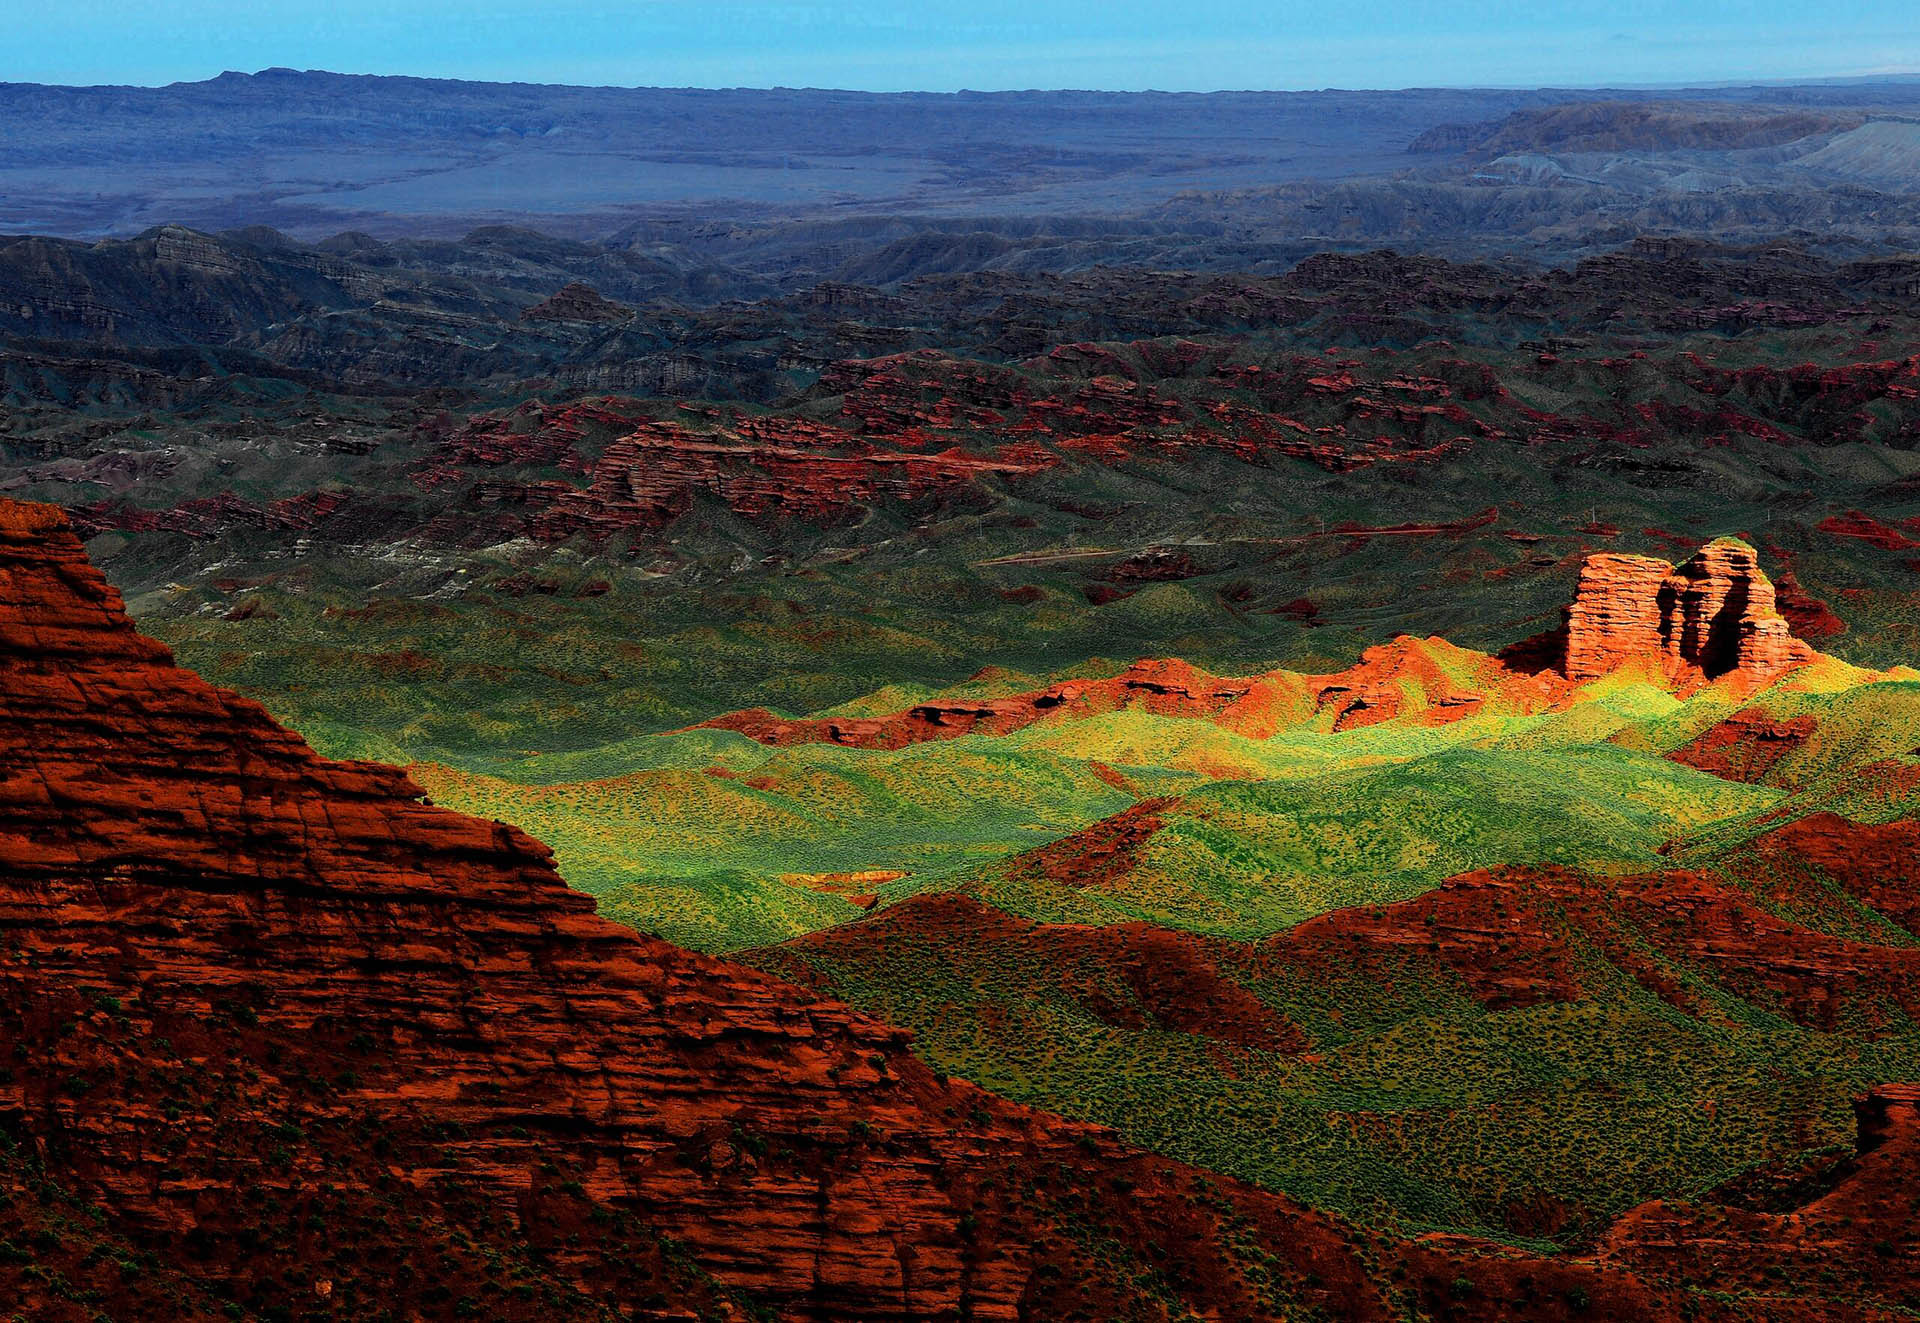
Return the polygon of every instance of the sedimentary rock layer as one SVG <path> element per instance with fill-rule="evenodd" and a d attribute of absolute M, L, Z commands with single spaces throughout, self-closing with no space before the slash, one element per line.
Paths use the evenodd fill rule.
<path fill-rule="evenodd" d="M 1124 1148 L 1107 1135 L 937 1077 L 904 1050 L 905 1034 L 767 975 L 694 955 L 603 921 L 553 873 L 546 849 L 512 828 L 434 809 L 396 769 L 322 760 L 254 703 L 204 684 L 134 630 L 56 509 L 0 502 L 0 1039 L 0 1295 L 36 1318 L 248 1316 L 582 1318 L 970 1319 L 1424 1317 L 1559 1318 L 1578 1299 L 1597 1317 L 1732 1317 L 1687 1284 L 1746 1289 L 1764 1269 L 1834 1263 L 1844 1288 L 1889 1298 L 1915 1286 L 1910 1188 L 1920 1146 L 1909 1087 L 1886 1087 L 1860 1101 L 1862 1156 L 1803 1217 L 1652 1205 L 1631 1214 L 1592 1256 L 1551 1260 L 1449 1240 L 1394 1245 L 1272 1195 Z M 1417 902 L 1317 919 L 1259 953 L 1349 962 L 1432 948 L 1490 1008 L 1577 996 L 1581 977 L 1548 913 L 1585 914 L 1594 879 L 1558 873 L 1470 875 Z M 1915 1015 L 1913 954 L 1806 934 L 1703 875 L 1669 874 L 1608 883 L 1612 906 L 1714 968 L 1718 979 L 1811 1025 L 1896 1007 Z M 1301 1035 L 1208 971 L 1218 943 L 1135 928 L 1030 933 L 1141 980 L 1142 1010 L 1184 1031 L 1296 1051 Z M 1778 848 L 1821 869 L 1853 823 L 1796 824 Z M 1909 874 L 1911 832 L 1876 828 L 1877 855 Z M 1814 1299 L 1746 1317 L 1831 1318 Z M 1879 902 L 1884 884 L 1844 885 Z"/>
<path fill-rule="evenodd" d="M 1094 1261 L 1068 1224 L 1088 1215 L 1136 1253 L 1171 1236 L 1192 1301 L 1261 1318 L 1260 1294 L 1218 1228 L 1237 1218 L 1305 1293 L 1357 1318 L 1382 1311 L 1347 1235 L 1329 1220 L 1257 1191 L 1232 1190 L 1217 1212 L 1194 1201 L 1191 1170 L 1123 1150 L 1099 1133 L 935 1077 L 903 1050 L 905 1034 L 763 975 L 688 953 L 594 917 L 592 900 L 563 886 L 544 847 L 513 828 L 436 809 L 394 768 L 321 760 L 255 703 L 205 685 L 132 627 L 56 509 L 0 503 L 0 1035 L 20 1058 L 0 1076 L 0 1119 L 11 1144 L 27 1145 L 130 1233 L 164 1246 L 211 1245 L 202 1273 L 259 1307 L 290 1254 L 316 1269 L 337 1307 L 377 1312 L 409 1297 L 397 1269 L 351 1251 L 374 1233 L 344 1225 L 278 1244 L 263 1232 L 310 1197 L 377 1199 L 424 1244 L 461 1208 L 474 1227 L 536 1238 L 541 1194 L 563 1180 L 573 1195 L 672 1237 L 721 1288 L 742 1290 L 782 1317 L 829 1319 L 1008 1319 L 1120 1308 L 1139 1288 Z M 685 1298 L 634 1287 L 604 1218 L 586 1223 L 541 1271 L 604 1307 L 686 1318 Z M 520 1308 L 503 1295 L 501 1313 L 545 1318 L 576 1312 L 536 1297 Z M 1084 1198 L 1121 1180 L 1126 1199 Z"/>
<path fill-rule="evenodd" d="M 1575 682 L 1593 679 L 1634 661 L 1651 662 L 1674 677 L 1696 672 L 1710 679 L 1735 671 L 1762 681 L 1814 658 L 1810 646 L 1792 636 L 1788 621 L 1778 612 L 1773 585 L 1760 568 L 1753 548 L 1735 539 L 1716 539 L 1677 568 L 1654 558 L 1606 553 L 1590 556 L 1582 567 L 1575 599 L 1567 609 L 1564 673 Z"/>

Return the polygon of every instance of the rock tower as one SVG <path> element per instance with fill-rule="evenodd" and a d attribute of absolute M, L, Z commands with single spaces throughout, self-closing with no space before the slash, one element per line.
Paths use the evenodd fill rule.
<path fill-rule="evenodd" d="M 1590 556 L 1582 568 L 1573 604 L 1566 608 L 1564 672 L 1573 681 L 1592 680 L 1632 661 L 1657 659 L 1670 676 L 1680 677 L 1696 672 L 1710 680 L 1735 671 L 1764 680 L 1812 660 L 1818 654 L 1790 632 L 1789 623 L 1777 610 L 1773 584 L 1760 569 L 1755 549 L 1738 539 L 1720 537 L 1678 567 L 1651 557 L 1603 553 Z"/>

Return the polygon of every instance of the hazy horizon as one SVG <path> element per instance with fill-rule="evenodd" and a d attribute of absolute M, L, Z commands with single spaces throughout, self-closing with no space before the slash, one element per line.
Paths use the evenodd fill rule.
<path fill-rule="evenodd" d="M 1745 0 L 1710 16 L 1670 0 L 1540 7 L 1508 0 L 1456 6 L 1410 0 L 1349 14 L 1288 0 L 1250 17 L 1225 0 L 1193 0 L 1174 13 L 1147 0 L 1118 0 L 1095 11 L 1054 0 L 930 0 L 909 14 L 868 0 L 830 5 L 743 0 L 693 5 L 672 0 L 616 6 L 585 0 L 536 5 L 524 0 L 427 0 L 400 9 L 382 0 L 339 0 L 324 19 L 305 7 L 240 0 L 75 0 L 18 23 L 0 79 L 14 83 L 153 87 L 205 81 L 226 71 L 277 68 L 476 81 L 612 87 L 799 88 L 885 93 L 1049 90 L 1194 92 L 1584 87 L 1640 88 L 1839 80 L 1920 73 L 1920 28 L 1909 6 L 1880 0 L 1822 12 L 1782 0 Z"/>
<path fill-rule="evenodd" d="M 1623 91 L 1670 92 L 1774 86 L 1791 87 L 1920 80 L 1920 68 L 1861 73 L 1808 74 L 1803 76 L 1714 79 L 1690 77 L 1639 83 L 1622 79 L 1576 82 L 1457 83 L 1435 82 L 1392 86 L 1347 84 L 1223 87 L 1193 90 L 1169 87 L 1105 87 L 1053 85 L 935 88 L 920 87 L 887 89 L 827 84 L 599 83 L 274 65 L 250 69 L 225 69 L 200 77 L 180 78 L 162 82 L 58 82 L 34 79 L 0 79 L 0 86 L 40 86 L 84 90 L 160 90 L 216 83 L 224 78 L 261 78 L 280 74 L 357 79 L 408 79 L 417 81 L 624 91 L 805 92 L 876 96 L 989 96 L 1052 93 L 1127 96 L 1213 96 L 1311 94 L 1324 92 L 1391 93 L 1434 91 Z"/>

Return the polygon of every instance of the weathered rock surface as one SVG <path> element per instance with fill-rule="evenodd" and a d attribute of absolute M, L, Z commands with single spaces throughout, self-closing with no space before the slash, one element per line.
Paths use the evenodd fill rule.
<path fill-rule="evenodd" d="M 863 748 L 890 748 L 971 734 L 1004 735 L 1055 713 L 1083 716 L 1133 706 L 1168 715 L 1207 717 L 1258 739 L 1272 734 L 1282 717 L 1294 720 L 1329 712 L 1333 731 L 1345 731 L 1407 716 L 1435 726 L 1477 714 L 1495 699 L 1520 712 L 1546 706 L 1566 690 L 1549 671 L 1579 684 L 1638 663 L 1678 688 L 1734 674 L 1756 688 L 1820 656 L 1811 645 L 1794 636 L 1752 548 L 1734 539 L 1719 539 L 1679 566 L 1649 557 L 1601 552 L 1587 557 L 1561 629 L 1517 643 L 1496 660 L 1450 646 L 1443 639 L 1402 636 L 1366 651 L 1358 663 L 1340 672 L 1312 676 L 1280 670 L 1252 677 L 1215 677 L 1179 661 L 1143 659 L 1110 679 L 1064 681 L 1032 692 L 973 702 L 928 701 L 894 713 L 865 717 L 785 717 L 761 708 L 725 714 L 701 724 L 742 733 L 774 747 L 819 741 Z M 1473 677 L 1469 686 L 1453 678 L 1463 670 Z M 1724 732 L 1715 739 L 1731 743 L 1736 733 Z"/>
<path fill-rule="evenodd" d="M 1563 674 L 1577 682 L 1594 679 L 1634 662 L 1652 663 L 1673 679 L 1697 675 L 1711 680 L 1735 671 L 1761 682 L 1814 659 L 1812 648 L 1792 635 L 1788 621 L 1777 609 L 1773 585 L 1760 568 L 1753 548 L 1735 539 L 1721 538 L 1709 544 L 1677 568 L 1656 558 L 1608 553 L 1592 554 L 1582 567 L 1575 599 L 1566 612 Z"/>
<path fill-rule="evenodd" d="M 1399 1317 L 1408 1308 L 1446 1318 L 1468 1297 L 1481 1318 L 1555 1318 L 1577 1290 L 1600 1317 L 1693 1318 L 1691 1283 L 1741 1284 L 1762 1266 L 1824 1254 L 1883 1297 L 1912 1285 L 1911 1096 L 1894 1087 L 1863 1101 L 1860 1169 L 1833 1190 L 1844 1217 L 1745 1223 L 1660 1205 L 1636 1213 L 1593 1258 L 1548 1260 L 1466 1242 L 1370 1240 L 1281 1198 L 1121 1147 L 1107 1135 L 936 1077 L 904 1050 L 904 1034 L 776 979 L 619 929 L 559 881 L 542 846 L 512 828 L 434 809 L 396 769 L 322 760 L 254 703 L 204 684 L 134 630 L 57 510 L 0 502 L 0 1035 L 0 1295 L 33 1318 L 249 1316 L 583 1318 L 949 1319 Z M 1606 884 L 1611 912 L 1665 938 L 1667 953 L 1806 1024 L 1919 1011 L 1912 953 L 1806 934 L 1707 876 L 1667 873 Z M 1491 1007 L 1576 996 L 1581 977 L 1556 914 L 1587 915 L 1592 880 L 1552 873 L 1470 875 L 1417 902 L 1321 919 L 1259 949 L 1257 960 L 1366 961 L 1433 949 Z M 1012 935 L 1139 989 L 1141 1012 L 1182 1030 L 1293 1050 L 1301 1037 L 1221 978 L 1224 944 L 1138 929 L 1085 931 L 1006 924 Z M 1584 948 L 1603 950 L 1663 998 L 1688 997 L 1609 922 L 1582 921 Z M 1751 1316 L 1825 1318 L 1815 1300 Z M 1887 836 L 1885 849 L 1912 865 L 1910 835 Z"/>
<path fill-rule="evenodd" d="M 1911 1084 L 1882 1085 L 1854 1103 L 1858 1122 L 1857 1156 L 1834 1165 L 1825 1175 L 1827 1188 L 1815 1198 L 1784 1210 L 1720 1206 L 1711 1201 L 1659 1201 L 1634 1210 L 1616 1224 L 1598 1248 L 1598 1260 L 1642 1274 L 1722 1283 L 1724 1289 L 1760 1295 L 1779 1291 L 1767 1283 L 1821 1281 L 1820 1292 L 1838 1300 L 1865 1294 L 1889 1301 L 1907 1299 L 1920 1283 L 1920 1256 L 1915 1253 L 1920 1217 L 1911 1194 L 1920 1182 L 1920 1128 L 1913 1109 L 1920 1090 Z M 1792 1298 L 1783 1292 L 1763 1317 L 1818 1319 L 1872 1318 L 1875 1310 Z"/>
<path fill-rule="evenodd" d="M 861 748 L 893 749 L 971 734 L 1004 735 L 1058 713 L 1078 718 L 1131 707 L 1162 715 L 1208 718 L 1251 738 L 1268 738 L 1282 725 L 1323 713 L 1334 730 L 1349 730 L 1402 716 L 1437 726 L 1472 716 L 1496 693 L 1518 705 L 1543 704 L 1557 691 L 1552 683 L 1511 673 L 1489 658 L 1452 647 L 1443 640 L 1401 637 L 1366 650 L 1359 662 L 1345 670 L 1316 676 L 1280 670 L 1249 677 L 1217 676 L 1176 659 L 1141 659 L 1111 678 L 1062 680 L 1041 690 L 973 702 L 927 701 L 896 712 L 869 717 L 783 717 L 765 709 L 738 710 L 701 723 L 705 727 L 735 731 L 775 747 L 818 742 Z M 1447 667 L 1475 673 L 1483 689 L 1462 688 Z"/>
<path fill-rule="evenodd" d="M 1351 1318 L 1384 1314 L 1345 1231 L 1281 1199 L 1233 1187 L 1218 1208 L 1192 1199 L 1195 1172 L 1123 1150 L 1099 1133 L 935 1077 L 903 1050 L 905 1034 L 750 970 L 693 955 L 604 921 L 552 871 L 548 850 L 516 830 L 431 807 L 396 769 L 322 760 L 254 703 L 204 684 L 134 630 L 56 509 L 0 502 L 0 1036 L 14 1046 L 0 1107 L 11 1150 L 28 1149 L 139 1244 L 204 1247 L 189 1275 L 258 1309 L 308 1285 L 275 1277 L 293 1259 L 308 1267 L 341 1317 L 432 1306 L 433 1273 L 400 1274 L 364 1224 L 314 1225 L 315 1201 L 385 1229 L 399 1246 L 488 1235 L 525 1248 L 552 1199 L 575 1200 L 571 1237 L 529 1269 L 552 1290 L 524 1300 L 476 1280 L 491 1313 L 542 1318 L 633 1308 L 639 1317 L 692 1317 L 691 1304 L 742 1289 L 782 1317 L 844 1320 L 1047 1317 L 1124 1310 L 1140 1290 L 1090 1257 L 1067 1223 L 1092 1215 L 1117 1242 L 1171 1251 L 1192 1302 L 1238 1318 L 1270 1315 L 1219 1221 L 1238 1218 L 1304 1294 Z M 655 1243 L 656 1278 L 635 1281 L 638 1227 L 673 1237 L 717 1286 L 673 1278 Z"/>
<path fill-rule="evenodd" d="M 1802 899 L 1838 882 L 1888 916 L 1911 912 L 1920 843 L 1910 823 L 1865 829 L 1857 864 L 1845 848 L 1855 824 L 1823 814 L 1771 836 L 1763 856 L 1735 861 L 1741 880 L 1682 869 L 1611 878 L 1555 867 L 1503 868 L 1462 874 L 1418 898 L 1327 913 L 1256 944 L 1229 941 L 1132 923 L 1093 927 L 1016 919 L 968 894 L 918 895 L 863 922 L 807 935 L 751 958 L 829 989 L 909 951 L 936 977 L 963 982 L 985 970 L 1047 1005 L 1065 1004 L 1120 1030 L 1173 1029 L 1211 1040 L 1216 1048 L 1316 1055 L 1326 1049 L 1306 1026 L 1249 992 L 1351 979 L 1412 1010 L 1427 1005 L 1435 983 L 1457 989 L 1496 1014 L 1591 999 L 1626 980 L 1686 1016 L 1723 1016 L 1728 995 L 1810 1027 L 1865 1035 L 1898 1034 L 1920 1006 L 1920 954 L 1907 945 L 1840 939 L 1781 918 L 1754 895 L 1771 877 Z M 1694 1201 L 1662 1200 L 1631 1208 L 1593 1245 L 1551 1260 L 1438 1234 L 1395 1249 L 1430 1319 L 1754 1319 L 1803 1321 L 1874 1318 L 1920 1283 L 1920 1221 L 1912 1197 L 1920 1155 L 1920 1088 L 1892 1082 L 1857 1098 L 1858 1154 L 1813 1156 L 1808 1173 L 1761 1201 L 1752 1189 L 1712 1190 Z M 1094 886 L 1112 857 L 1085 859 Z M 1109 839 L 1148 823 L 1114 820 Z M 1792 1293 L 1777 1290 L 1782 1278 L 1804 1284 Z"/>
<path fill-rule="evenodd" d="M 1751 783 L 1765 782 L 1778 763 L 1805 745 L 1819 727 L 1816 719 L 1808 714 L 1776 719 L 1756 708 L 1744 708 L 1711 727 L 1669 755 L 1673 759 L 1726 779 Z"/>
<path fill-rule="evenodd" d="M 1920 824 L 1908 818 L 1879 824 L 1856 822 L 1831 812 L 1818 812 L 1778 827 L 1758 837 L 1746 847 L 1741 871 L 1787 895 L 1795 889 L 1836 888 L 1849 894 L 1908 931 L 1920 936 Z"/>

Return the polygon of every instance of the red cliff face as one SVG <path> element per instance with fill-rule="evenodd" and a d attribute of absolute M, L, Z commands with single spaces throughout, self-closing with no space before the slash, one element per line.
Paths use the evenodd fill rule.
<path fill-rule="evenodd" d="M 1792 636 L 1789 624 L 1777 608 L 1773 585 L 1761 570 L 1752 547 L 1733 539 L 1716 539 L 1679 567 L 1648 557 L 1602 553 L 1590 556 L 1582 568 L 1574 601 L 1567 609 L 1563 671 L 1569 679 L 1585 682 L 1633 662 L 1652 662 L 1674 680 L 1696 675 L 1710 680 L 1734 672 L 1762 681 L 1814 659 L 1812 648 Z"/>
<path fill-rule="evenodd" d="M 778 1317 L 834 1320 L 1166 1316 L 1101 1244 L 1131 1263 L 1152 1253 L 1189 1306 L 1260 1319 L 1271 1279 L 1344 1318 L 1384 1317 L 1385 1305 L 1344 1230 L 1281 1199 L 1220 1181 L 1202 1198 L 1191 1169 L 1123 1150 L 1102 1134 L 935 1077 L 903 1049 L 905 1034 L 764 976 L 605 923 L 554 874 L 546 848 L 514 829 L 437 809 L 396 769 L 322 760 L 254 703 L 206 685 L 133 629 L 57 510 L 0 502 L 0 1043 L 0 1240 L 45 1239 L 44 1259 L 126 1301 L 133 1276 L 170 1303 L 137 1306 L 178 1318 L 217 1315 L 221 1302 L 338 1316 L 642 1317 L 743 1317 L 749 1299 Z M 88 1317 L 9 1248 L 0 1258 L 0 1296 L 28 1301 L 35 1318 Z M 56 1187 L 105 1220 L 49 1223 Z M 116 1275 L 119 1253 L 152 1269 Z"/>
<path fill-rule="evenodd" d="M 936 1077 L 903 1049 L 904 1034 L 760 973 L 694 955 L 603 921 L 553 873 L 546 849 L 514 829 L 431 808 L 398 770 L 322 760 L 254 703 L 206 685 L 133 629 L 57 510 L 0 502 L 0 1113 L 0 1300 L 35 1320 L 119 1317 L 942 1320 L 1400 1318 L 1411 1299 L 1430 1317 L 1567 1318 L 1560 1302 L 1584 1293 L 1596 1318 L 1729 1318 L 1682 1283 L 1742 1283 L 1765 1263 L 1844 1262 L 1850 1289 L 1914 1287 L 1911 1095 L 1894 1088 L 1862 1102 L 1864 1159 L 1814 1236 L 1791 1218 L 1729 1220 L 1656 1204 L 1631 1216 L 1593 1259 L 1544 1259 L 1458 1241 L 1395 1245 L 1236 1182 L 1122 1148 L 1110 1136 Z M 1783 964 L 1781 924 L 1709 880 L 1674 874 L 1619 892 L 1738 981 L 1812 1024 L 1911 986 L 1910 951 L 1864 963 L 1852 944 L 1796 937 Z M 1216 943 L 1149 932 L 1060 932 L 1060 956 L 1161 991 L 1143 1010 L 1195 1034 L 1245 1033 L 1284 1051 L 1297 1036 L 1219 978 Z M 1462 912 L 1439 927 L 1490 1005 L 1569 996 L 1577 976 L 1546 928 L 1509 947 L 1481 940 L 1478 900 L 1500 884 L 1481 876 L 1436 893 Z M 1399 930 L 1353 911 L 1288 937 L 1350 961 L 1368 944 L 1426 949 L 1434 927 Z M 1817 1301 L 1766 1318 L 1828 1318 Z M 1867 1254 L 1865 1236 L 1895 1247 L 1893 1260 Z"/>

